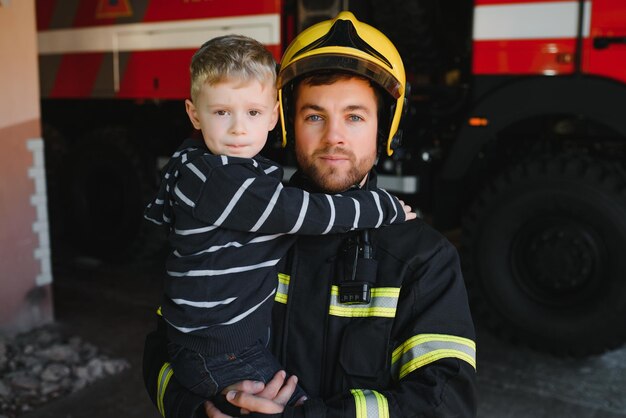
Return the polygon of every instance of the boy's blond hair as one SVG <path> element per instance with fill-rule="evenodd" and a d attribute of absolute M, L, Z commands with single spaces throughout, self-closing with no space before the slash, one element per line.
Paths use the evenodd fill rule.
<path fill-rule="evenodd" d="M 269 82 L 274 89 L 276 82 L 276 63 L 271 53 L 266 49 L 264 45 L 254 39 L 241 35 L 227 35 L 214 38 L 204 43 L 192 57 L 190 68 L 191 78 L 191 97 L 194 102 L 204 84 L 213 85 L 228 79 L 247 81 L 253 79 L 263 83 Z"/>

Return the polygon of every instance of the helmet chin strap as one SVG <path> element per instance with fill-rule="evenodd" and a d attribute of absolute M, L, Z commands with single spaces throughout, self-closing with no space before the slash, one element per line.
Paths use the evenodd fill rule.
<path fill-rule="evenodd" d="M 378 160 L 378 155 L 375 162 L 374 161 L 374 166 L 372 166 L 372 167 L 358 183 L 354 184 L 354 187 L 356 187 L 360 189 L 369 190 L 369 182 L 370 174 L 376 164 Z"/>

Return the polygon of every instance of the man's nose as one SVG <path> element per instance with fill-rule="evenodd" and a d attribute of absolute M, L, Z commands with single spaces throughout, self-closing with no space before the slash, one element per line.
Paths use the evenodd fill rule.
<path fill-rule="evenodd" d="M 329 144 L 333 145 L 342 144 L 345 142 L 345 130 L 342 123 L 339 119 L 329 118 L 327 123 L 325 135 L 325 141 Z"/>

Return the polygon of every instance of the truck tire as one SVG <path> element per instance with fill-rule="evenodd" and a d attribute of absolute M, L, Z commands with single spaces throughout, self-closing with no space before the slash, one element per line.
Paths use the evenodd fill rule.
<path fill-rule="evenodd" d="M 562 156 L 545 157 L 517 165 L 491 183 L 475 200 L 463 224 L 462 255 L 471 303 L 479 324 L 486 324 L 507 338 L 559 355 L 582 356 L 599 353 L 616 347 L 626 341 L 626 275 L 626 185 L 620 169 L 590 157 Z"/>
<path fill-rule="evenodd" d="M 67 227 L 71 248 L 78 255 L 91 257 L 106 261 L 127 261 L 147 256 L 162 248 L 165 242 L 162 231 L 143 219 L 143 209 L 156 190 L 156 182 L 146 161 L 137 151 L 129 140 L 128 132 L 123 128 L 108 127 L 96 130 L 70 151 L 65 174 L 66 194 L 65 208 L 66 216 L 64 223 Z"/>

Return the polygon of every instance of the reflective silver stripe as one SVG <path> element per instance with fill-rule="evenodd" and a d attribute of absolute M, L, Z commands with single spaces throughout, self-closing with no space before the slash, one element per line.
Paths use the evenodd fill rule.
<path fill-rule="evenodd" d="M 173 371 L 170 363 L 166 362 L 162 367 L 159 373 L 157 384 L 157 406 L 159 411 L 161 415 L 165 417 L 164 404 L 164 396 L 167 385 L 173 374 Z"/>
<path fill-rule="evenodd" d="M 277 293 L 275 299 L 275 301 L 280 303 L 287 304 L 288 296 L 288 290 L 289 286 L 290 276 L 279 272 L 278 277 L 278 282 Z"/>
<path fill-rule="evenodd" d="M 365 389 L 352 389 L 351 392 L 355 400 L 355 404 L 356 418 L 389 418 L 389 411 L 388 402 L 385 396 L 376 391 Z"/>
<path fill-rule="evenodd" d="M 443 358 L 456 358 L 468 362 L 472 367 L 476 368 L 476 349 L 475 342 L 469 339 L 456 336 L 441 334 L 419 334 L 407 340 L 395 349 L 392 355 L 392 376 L 398 380 L 401 379 L 411 372 L 421 367 Z"/>
<path fill-rule="evenodd" d="M 338 286 L 332 286 L 329 313 L 331 315 L 343 317 L 382 317 L 393 318 L 395 317 L 400 288 L 394 288 L 390 287 L 382 288 L 371 288 L 371 299 L 369 304 L 356 304 L 352 305 L 339 303 L 339 291 Z"/>

